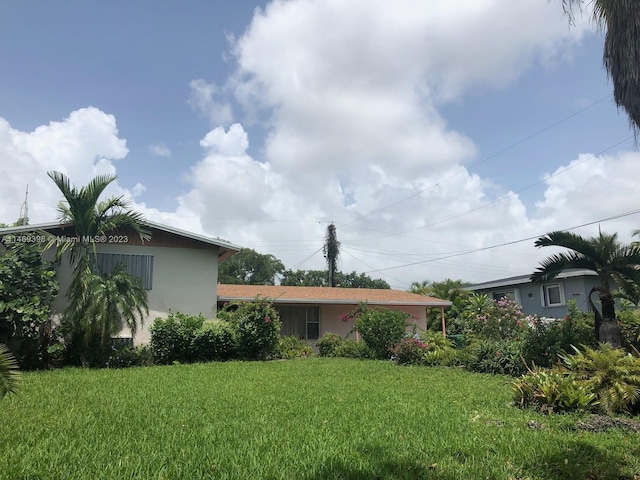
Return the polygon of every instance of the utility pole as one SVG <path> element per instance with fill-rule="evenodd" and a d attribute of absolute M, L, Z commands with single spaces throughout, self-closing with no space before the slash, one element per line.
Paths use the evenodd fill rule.
<path fill-rule="evenodd" d="M 25 195 L 25 199 L 21 207 L 20 213 L 20 217 L 19 221 L 21 225 L 28 225 L 29 220 L 28 213 L 28 185 L 27 183 Z"/>
<path fill-rule="evenodd" d="M 328 284 L 331 288 L 336 286 L 336 280 L 335 276 L 337 271 L 337 259 L 338 261 L 340 243 L 337 239 L 336 232 L 336 228 L 334 224 L 330 224 L 327 229 L 327 232 L 323 249 L 324 255 L 327 260 L 328 270 Z"/>

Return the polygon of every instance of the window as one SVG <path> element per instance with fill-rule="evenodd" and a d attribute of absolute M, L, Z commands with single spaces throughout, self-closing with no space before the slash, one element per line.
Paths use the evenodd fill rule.
<path fill-rule="evenodd" d="M 153 268 L 153 255 L 118 254 L 104 253 L 97 253 L 97 259 L 98 267 L 102 273 L 111 273 L 117 265 L 124 265 L 125 269 L 127 273 L 140 279 L 143 287 L 147 290 L 152 290 Z"/>
<path fill-rule="evenodd" d="M 319 307 L 291 306 L 277 306 L 282 324 L 281 335 L 286 336 L 295 336 L 302 339 L 313 340 L 318 339 L 320 330 L 319 325 Z"/>
<path fill-rule="evenodd" d="M 543 306 L 560 306 L 565 304 L 564 296 L 564 292 L 561 284 L 550 284 L 542 286 L 542 298 Z"/>
<path fill-rule="evenodd" d="M 496 291 L 492 292 L 492 297 L 495 301 L 499 301 L 503 299 L 509 299 L 519 304 L 520 304 L 519 289 L 503 289 L 505 290 Z"/>

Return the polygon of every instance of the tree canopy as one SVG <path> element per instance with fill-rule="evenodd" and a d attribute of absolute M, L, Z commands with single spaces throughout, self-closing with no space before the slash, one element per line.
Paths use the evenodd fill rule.
<path fill-rule="evenodd" d="M 224 284 L 270 285 L 275 285 L 275 278 L 285 270 L 284 264 L 274 256 L 269 254 L 261 254 L 252 249 L 244 248 L 237 253 L 219 264 L 218 275 L 218 282 Z"/>
<path fill-rule="evenodd" d="M 282 273 L 281 285 L 294 286 L 320 286 L 324 287 L 329 286 L 329 279 L 327 270 L 287 270 Z M 382 289 L 390 289 L 390 285 L 382 279 L 374 279 L 363 273 L 359 274 L 353 270 L 351 273 L 336 272 L 334 278 L 335 286 L 341 288 L 359 288 Z"/>

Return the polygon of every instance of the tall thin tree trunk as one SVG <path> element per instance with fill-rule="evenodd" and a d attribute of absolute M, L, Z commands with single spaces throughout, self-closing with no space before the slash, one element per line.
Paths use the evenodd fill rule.
<path fill-rule="evenodd" d="M 612 294 L 608 291 L 600 290 L 600 301 L 602 308 L 602 322 L 599 329 L 599 341 L 603 343 L 609 343 L 614 348 L 622 348 L 622 337 L 621 330 L 617 322 L 615 314 L 615 303 Z"/>

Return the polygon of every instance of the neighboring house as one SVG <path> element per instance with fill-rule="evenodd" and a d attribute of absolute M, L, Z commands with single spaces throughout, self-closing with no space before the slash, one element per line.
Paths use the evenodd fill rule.
<path fill-rule="evenodd" d="M 170 310 L 194 315 L 201 314 L 208 318 L 215 318 L 218 278 L 218 263 L 238 252 L 241 248 L 227 242 L 192 233 L 150 221 L 144 221 L 151 234 L 151 239 L 143 243 L 134 231 L 118 231 L 109 234 L 97 244 L 98 262 L 104 272 L 118 264 L 125 264 L 129 273 L 140 278 L 144 287 L 148 290 L 149 313 L 134 339 L 136 344 L 146 343 L 150 340 L 149 327 L 155 318 L 166 316 Z M 20 242 L 20 235 L 30 232 L 45 231 L 60 238 L 82 241 L 75 233 L 74 225 L 52 222 L 44 224 L 20 226 L 0 229 L 0 238 L 13 236 Z M 62 313 L 69 302 L 66 296 L 71 278 L 71 268 L 67 259 L 63 258 L 57 269 L 57 277 L 60 283 L 60 293 L 52 306 L 54 313 Z M 130 337 L 131 333 L 125 329 L 119 336 Z M 22 241 L 34 240 L 30 237 L 24 237 Z"/>
<path fill-rule="evenodd" d="M 572 299 L 576 301 L 578 307 L 584 311 L 588 310 L 587 296 L 593 287 L 599 285 L 599 280 L 597 274 L 591 270 L 569 269 L 562 272 L 555 280 L 544 283 L 532 283 L 529 274 L 476 284 L 464 289 L 479 294 L 486 294 L 497 301 L 504 297 L 508 297 L 522 306 L 523 312 L 528 315 L 536 314 L 540 316 L 554 318 L 562 318 L 568 314 L 567 302 Z M 598 296 L 594 294 L 594 299 Z"/>
<path fill-rule="evenodd" d="M 329 332 L 345 336 L 351 333 L 354 323 L 342 321 L 343 316 L 364 302 L 373 307 L 384 307 L 404 311 L 413 316 L 418 328 L 426 330 L 426 308 L 438 308 L 444 320 L 444 308 L 452 304 L 448 301 L 397 290 L 378 289 L 286 286 L 237 285 L 221 284 L 218 287 L 218 307 L 221 308 L 225 303 L 235 301 L 251 301 L 259 297 L 271 300 L 278 311 L 282 322 L 282 336 L 295 336 L 307 340 L 315 340 Z"/>

